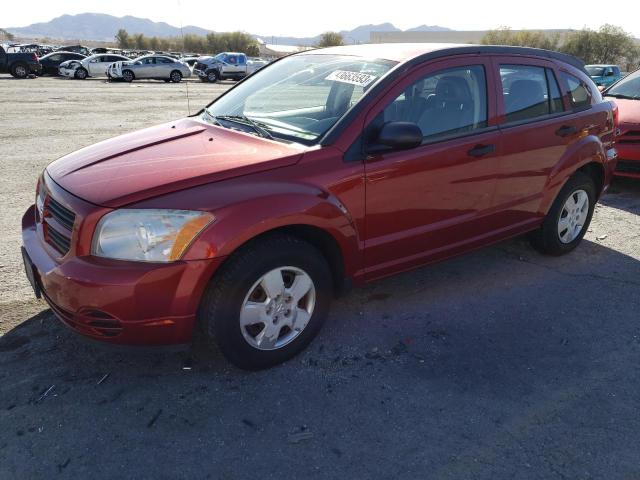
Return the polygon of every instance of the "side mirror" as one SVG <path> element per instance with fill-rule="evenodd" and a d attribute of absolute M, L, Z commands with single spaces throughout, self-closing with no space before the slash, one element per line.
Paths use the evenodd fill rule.
<path fill-rule="evenodd" d="M 415 148 L 421 145 L 423 140 L 423 135 L 420 128 L 417 124 L 410 122 L 396 121 L 394 122 L 388 122 L 383 125 L 367 150 L 370 153 L 382 152 L 389 150 L 406 150 Z"/>
<path fill-rule="evenodd" d="M 610 76 L 614 76 L 614 72 L 611 70 L 607 70 L 605 76 L 609 77 Z"/>

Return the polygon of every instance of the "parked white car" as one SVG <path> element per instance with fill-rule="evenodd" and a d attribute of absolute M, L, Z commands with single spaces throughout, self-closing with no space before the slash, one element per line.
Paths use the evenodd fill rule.
<path fill-rule="evenodd" d="M 89 77 L 105 76 L 109 66 L 115 62 L 122 61 L 130 61 L 127 57 L 115 54 L 96 54 L 88 57 L 80 61 L 63 62 L 59 68 L 59 75 L 67 77 L 81 79 Z"/>

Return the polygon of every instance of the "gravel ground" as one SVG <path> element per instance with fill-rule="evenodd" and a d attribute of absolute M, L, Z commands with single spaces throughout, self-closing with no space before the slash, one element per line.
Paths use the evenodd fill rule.
<path fill-rule="evenodd" d="M 109 137 L 187 114 L 184 83 L 178 85 L 159 83 L 107 84 L 99 80 L 76 81 L 51 78 L 20 81 L 0 76 L 0 198 L 3 206 L 0 212 L 0 478 L 245 478 L 408 478 L 461 479 L 640 478 L 640 326 L 637 319 L 640 308 L 640 182 L 617 181 L 597 209 L 583 245 L 567 257 L 553 258 L 538 255 L 520 238 L 443 263 L 372 284 L 336 301 L 325 329 L 307 352 L 286 364 L 262 373 L 237 371 L 201 345 L 182 350 L 113 348 L 83 340 L 60 325 L 42 303 L 35 301 L 24 278 L 19 254 L 21 214 L 33 200 L 36 177 L 48 162 L 68 152 Z M 228 87 L 188 82 L 192 112 Z"/>

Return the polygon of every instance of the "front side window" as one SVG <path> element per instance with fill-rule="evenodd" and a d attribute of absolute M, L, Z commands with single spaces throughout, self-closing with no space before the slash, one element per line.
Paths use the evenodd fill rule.
<path fill-rule="evenodd" d="M 543 67 L 520 65 L 501 65 L 500 70 L 506 122 L 519 122 L 537 118 L 562 111 L 562 100 L 555 76 L 551 70 Z"/>
<path fill-rule="evenodd" d="M 567 94 L 573 109 L 582 109 L 590 107 L 592 99 L 592 95 L 590 89 L 578 78 L 563 71 L 561 74 L 567 86 Z"/>
<path fill-rule="evenodd" d="M 367 90 L 384 76 L 395 63 L 384 60 L 375 60 L 352 56 L 316 54 L 309 53 L 287 57 L 259 70 L 208 107 L 203 119 L 207 121 L 216 121 L 225 127 L 232 117 L 242 116 L 258 123 L 274 137 L 308 144 L 312 144 L 331 128 L 352 106 L 356 104 Z"/>
<path fill-rule="evenodd" d="M 443 70 L 427 75 L 410 86 L 383 110 L 381 122 L 399 121 L 412 122 L 419 126 L 426 140 L 469 132 L 487 127 L 487 92 L 484 66 L 474 65 Z"/>

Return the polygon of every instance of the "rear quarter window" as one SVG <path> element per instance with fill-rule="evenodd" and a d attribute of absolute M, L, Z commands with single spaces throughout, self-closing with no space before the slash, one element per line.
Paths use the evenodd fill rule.
<path fill-rule="evenodd" d="M 561 75 L 564 81 L 567 95 L 570 101 L 571 107 L 575 110 L 579 110 L 589 108 L 592 103 L 592 93 L 589 87 L 579 78 L 566 72 L 561 72 Z"/>

